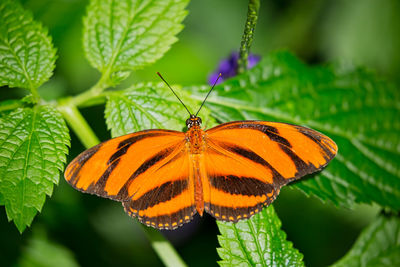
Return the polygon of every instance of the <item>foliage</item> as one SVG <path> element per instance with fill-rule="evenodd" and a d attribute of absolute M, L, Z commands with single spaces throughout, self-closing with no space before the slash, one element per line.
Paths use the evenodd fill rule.
<path fill-rule="evenodd" d="M 10 87 L 20 87 L 28 89 L 34 92 L 38 87 L 49 79 L 55 66 L 55 50 L 51 42 L 51 38 L 47 35 L 47 31 L 42 27 L 40 23 L 34 21 L 30 13 L 22 9 L 18 2 L 6 0 L 0 3 L 0 16 L 2 22 L 0 26 L 0 52 L 2 56 L 0 62 L 0 86 L 6 85 Z"/>
<path fill-rule="evenodd" d="M 67 146 L 69 143 L 69 137 L 67 128 L 60 114 L 52 106 L 36 106 L 33 108 L 18 108 L 8 115 L 0 119 L 0 193 L 7 212 L 8 219 L 13 220 L 21 233 L 27 225 L 29 226 L 37 212 L 41 210 L 45 201 L 46 195 L 51 195 L 53 190 L 53 184 L 58 182 L 59 172 L 63 170 L 63 166 L 66 160 Z"/>
<path fill-rule="evenodd" d="M 374 222 L 363 231 L 354 245 L 347 255 L 340 260 L 340 261 L 333 265 L 333 267 L 356 266 L 398 266 L 400 263 L 399 252 L 400 254 L 400 219 L 397 217 L 391 217 L 379 216 Z"/>
<path fill-rule="evenodd" d="M 186 111 L 162 83 L 129 81 L 129 85 L 122 83 L 133 71 L 152 64 L 162 58 L 177 39 L 177 35 L 183 28 L 188 0 L 133 0 L 113 1 L 90 0 L 83 24 L 83 50 L 88 61 L 101 75 L 97 83 L 81 94 L 48 101 L 38 93 L 38 88 L 50 79 L 55 66 L 56 50 L 46 29 L 15 1 L 3 0 L 0 5 L 0 86 L 7 86 L 10 93 L 16 87 L 28 90 L 30 94 L 0 102 L 0 205 L 5 206 L 8 220 L 12 220 L 21 233 L 31 224 L 38 211 L 42 210 L 47 196 L 51 196 L 63 170 L 70 141 L 67 123 L 86 147 L 98 143 L 97 136 L 81 114 L 79 108 L 105 105 L 105 121 L 113 136 L 150 128 L 163 128 L 183 130 Z M 339 207 L 351 208 L 358 202 L 394 212 L 400 210 L 400 137 L 398 133 L 400 129 L 400 93 L 395 85 L 364 69 L 343 65 L 310 66 L 302 62 L 291 53 L 278 51 L 263 55 L 263 60 L 254 68 L 216 86 L 201 113 L 203 122 L 208 128 L 219 122 L 234 120 L 255 119 L 286 122 L 308 126 L 327 134 L 339 145 L 339 154 L 323 172 L 293 185 L 305 193 L 333 203 Z M 235 224 L 218 222 L 220 232 L 218 253 L 221 258 L 219 265 L 304 266 L 303 256 L 286 237 L 274 208 L 270 206 L 251 218 Z M 365 229 L 350 251 L 334 266 L 391 266 L 399 264 L 399 220 L 394 216 L 380 216 Z M 46 255 L 59 255 L 67 266 L 75 266 L 76 262 L 69 250 L 41 237 L 34 236 L 22 254 L 21 265 L 43 264 Z M 184 86 L 177 84 L 173 88 L 190 109 L 199 106 L 210 87 L 200 85 Z M 172 260 L 184 264 L 170 244 L 155 230 L 148 235 L 153 247 L 167 266 Z M 105 90 L 113 86 L 119 86 L 118 90 Z"/>
<path fill-rule="evenodd" d="M 175 35 L 180 32 L 183 27 L 181 23 L 186 14 L 184 8 L 187 4 L 189 0 L 172 0 L 150 1 L 140 0 L 134 1 L 130 0 L 116 1 L 108 0 L 106 1 L 99 0 L 92 1 L 88 7 L 88 13 L 84 21 L 84 44 L 85 52 L 92 66 L 98 69 L 104 75 L 110 78 L 110 85 L 115 84 L 128 76 L 131 70 L 142 67 L 157 60 L 169 49 L 171 44 L 177 40 Z"/>
<path fill-rule="evenodd" d="M 118 136 L 129 133 L 146 129 L 179 129 L 182 125 L 182 118 L 178 115 L 185 112 L 181 104 L 171 97 L 169 89 L 162 84 L 139 84 L 120 92 L 110 95 L 107 102 L 105 112 L 107 120 L 107 124 L 111 130 L 112 136 Z"/>
<path fill-rule="evenodd" d="M 26 226 L 30 225 L 37 212 L 41 210 L 45 201 L 46 195 L 51 195 L 54 183 L 58 183 L 59 172 L 63 170 L 67 151 L 66 145 L 69 145 L 69 136 L 64 120 L 54 107 L 45 105 L 38 105 L 32 108 L 18 108 L 9 114 L 4 116 L 0 120 L 0 188 L 1 202 L 6 208 L 8 220 L 13 220 L 21 233 Z M 16 3 L 12 1 L 3 1 L 0 5 L 0 16 L 2 21 L 0 42 L 1 52 L 0 78 L 0 85 L 7 85 L 11 87 L 22 87 L 30 90 L 33 97 L 37 96 L 37 87 L 50 78 L 54 66 L 55 51 L 47 34 L 40 24 L 32 20 L 32 16 Z"/>
<path fill-rule="evenodd" d="M 79 266 L 74 258 L 73 254 L 69 250 L 62 246 L 54 242 L 48 240 L 43 234 L 36 233 L 29 241 L 26 247 L 24 248 L 22 256 L 19 261 L 18 266 L 25 267 L 35 266 L 50 267 L 54 266 L 65 267 L 77 267 Z"/>
<path fill-rule="evenodd" d="M 107 100 L 105 113 L 107 125 L 111 131 L 111 135 L 115 137 L 125 134 L 146 129 L 172 129 L 183 130 L 182 115 L 187 112 L 184 108 L 171 93 L 171 91 L 163 84 L 150 84 L 138 84 L 124 90 L 109 95 Z M 190 98 L 187 92 L 174 88 L 188 107 L 196 107 L 197 103 Z M 211 118 L 204 122 L 206 125 L 211 126 L 215 124 L 214 120 Z M 209 111 L 206 109 L 202 110 L 202 114 L 209 117 Z"/>
<path fill-rule="evenodd" d="M 281 223 L 272 206 L 253 216 L 251 219 L 240 221 L 237 224 L 217 222 L 221 234 L 218 238 L 221 248 L 217 249 L 218 253 L 222 260 L 218 262 L 220 266 L 303 266 L 305 265 L 302 261 L 303 255 L 293 248 L 292 243 L 286 240 L 286 235 L 281 229 Z"/>
<path fill-rule="evenodd" d="M 314 178 L 303 181 L 295 185 L 308 194 L 312 194 L 324 200 L 329 200 L 338 205 L 350 207 L 355 203 L 374 203 L 396 210 L 400 210 L 400 167 L 398 163 L 400 159 L 400 137 L 397 133 L 400 129 L 400 110 L 398 106 L 400 99 L 400 92 L 393 84 L 380 80 L 376 76 L 361 69 L 341 69 L 337 67 L 308 67 L 288 52 L 276 52 L 265 57 L 255 68 L 216 87 L 215 91 L 208 101 L 208 106 L 219 121 L 254 119 L 273 121 L 281 121 L 311 127 L 329 136 L 338 144 L 339 153 L 335 160 L 322 172 Z M 206 91 L 198 90 L 197 99 L 201 99 Z"/>

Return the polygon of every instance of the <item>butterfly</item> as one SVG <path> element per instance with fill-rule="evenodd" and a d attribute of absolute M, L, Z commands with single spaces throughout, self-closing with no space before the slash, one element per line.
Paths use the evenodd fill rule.
<path fill-rule="evenodd" d="M 157 73 L 184 106 L 191 116 L 186 120 L 187 132 L 158 129 L 141 131 L 117 137 L 99 144 L 81 153 L 66 167 L 65 178 L 77 190 L 122 202 L 124 209 L 130 216 L 135 217 L 144 224 L 155 228 L 172 230 L 190 221 L 197 212 L 201 217 L 205 211 L 219 220 L 234 222 L 249 218 L 274 201 L 283 186 L 308 174 L 321 170 L 335 157 L 338 148 L 334 141 L 317 131 L 301 126 L 278 122 L 256 121 L 236 121 L 224 123 L 207 130 L 201 128 L 202 120 L 197 115 L 214 86 L 210 90 L 196 114 L 190 112 L 161 75 Z"/>

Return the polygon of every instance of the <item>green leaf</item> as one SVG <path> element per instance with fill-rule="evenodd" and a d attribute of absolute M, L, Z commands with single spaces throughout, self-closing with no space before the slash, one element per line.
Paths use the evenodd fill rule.
<path fill-rule="evenodd" d="M 184 9 L 188 3 L 188 0 L 161 0 L 157 1 L 145 0 L 123 0 L 119 1 L 107 0 L 92 0 L 88 8 L 88 12 L 84 22 L 84 47 L 86 55 L 93 67 L 97 69 L 107 78 L 111 78 L 111 85 L 117 83 L 128 76 L 132 70 L 139 68 L 154 62 L 161 57 L 177 39 L 175 35 L 181 31 L 183 27 L 181 23 L 187 13 Z"/>
<path fill-rule="evenodd" d="M 30 12 L 24 10 L 18 2 L 13 0 L 1 0 L 0 6 L 0 86 L 19 87 L 31 90 L 35 92 L 38 87 L 49 79 L 55 66 L 56 52 L 52 44 L 51 39 L 47 34 L 47 30 L 44 29 L 40 23 L 34 21 Z"/>
<path fill-rule="evenodd" d="M 340 260 L 331 267 L 348 267 L 355 266 L 359 267 L 370 266 L 400 266 L 400 218 L 396 217 L 390 217 L 380 216 L 363 231 L 349 252 Z"/>
<path fill-rule="evenodd" d="M 240 221 L 236 223 L 223 222 L 217 221 L 218 227 L 221 234 L 217 237 L 221 248 L 217 248 L 217 251 L 222 260 L 218 262 L 220 266 L 304 266 L 304 263 L 302 262 L 303 256 L 297 249 L 293 248 L 292 243 L 286 240 L 286 234 L 281 229 L 281 222 L 276 214 L 272 205 L 271 205 L 249 219 Z"/>
<path fill-rule="evenodd" d="M 111 131 L 113 137 L 146 129 L 161 129 L 182 130 L 186 126 L 185 122 L 189 115 L 180 102 L 164 84 L 156 84 L 148 83 L 146 84 L 137 84 L 123 91 L 116 92 L 110 95 L 107 102 L 105 112 L 107 125 Z M 175 86 L 174 89 L 191 111 L 193 112 L 192 108 L 200 106 L 198 103 L 190 99 L 186 93 Z M 209 117 L 209 112 L 204 107 L 201 112 L 205 119 Z M 202 123 L 210 125 L 216 122 L 212 119 L 206 119 Z"/>
<path fill-rule="evenodd" d="M 41 210 L 47 195 L 51 196 L 54 183 L 58 183 L 60 173 L 63 169 L 69 144 L 69 136 L 67 127 L 60 113 L 53 106 L 36 106 L 33 108 L 20 108 L 5 116 L 0 119 L 0 195 L 2 195 L 8 218 L 9 221 L 13 220 L 19 231 L 23 232 L 26 227 L 30 225 L 37 212 Z"/>
<path fill-rule="evenodd" d="M 255 67 L 244 74 L 231 79 L 216 87 L 206 104 L 219 121 L 224 122 L 234 120 L 255 119 L 291 123 L 311 127 L 329 136 L 337 143 L 339 150 L 337 157 L 318 176 L 298 182 L 295 186 L 309 194 L 313 194 L 324 200 L 329 200 L 336 204 L 351 207 L 354 202 L 363 203 L 375 202 L 384 207 L 389 207 L 396 210 L 400 209 L 400 152 L 400 95 L 400 91 L 393 85 L 379 79 L 374 75 L 363 70 L 328 67 L 308 67 L 288 52 L 275 52 L 266 57 Z M 198 90 L 196 99 L 201 100 L 205 91 L 200 88 L 193 87 L 192 90 Z"/>
<path fill-rule="evenodd" d="M 28 244 L 23 251 L 18 266 L 25 267 L 33 267 L 37 266 L 46 267 L 51 267 L 55 266 L 60 267 L 77 267 L 79 266 L 70 250 L 58 244 L 53 242 L 42 236 L 35 235 L 30 239 Z"/>

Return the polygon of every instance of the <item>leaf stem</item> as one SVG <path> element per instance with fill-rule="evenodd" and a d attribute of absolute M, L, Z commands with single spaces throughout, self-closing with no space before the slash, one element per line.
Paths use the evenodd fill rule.
<path fill-rule="evenodd" d="M 187 266 L 171 244 L 158 230 L 142 225 L 145 233 L 151 242 L 152 247 L 166 266 L 175 267 L 182 267 Z"/>
<path fill-rule="evenodd" d="M 58 109 L 62 114 L 70 126 L 77 135 L 79 139 L 86 148 L 89 148 L 98 144 L 100 141 L 95 134 L 85 119 L 74 104 L 72 98 L 68 98 L 61 101 L 59 101 Z"/>
<path fill-rule="evenodd" d="M 0 112 L 6 111 L 13 110 L 17 108 L 22 107 L 26 104 L 21 101 L 17 100 L 7 100 L 1 103 L 5 103 L 0 105 Z"/>
<path fill-rule="evenodd" d="M 41 98 L 36 88 L 33 88 L 29 89 L 32 95 L 34 103 L 39 103 L 41 99 Z"/>
<path fill-rule="evenodd" d="M 240 53 L 238 61 L 238 66 L 237 73 L 243 73 L 247 68 L 249 51 L 252 43 L 255 29 L 257 23 L 260 4 L 260 0 L 249 0 L 247 18 L 243 34 L 240 49 Z"/>
<path fill-rule="evenodd" d="M 109 87 L 108 81 L 108 77 L 102 76 L 102 77 L 93 87 L 86 91 L 76 96 L 72 97 L 70 101 L 76 106 L 84 106 L 89 102 L 93 101 L 95 99 L 99 100 L 104 99 L 104 95 L 102 93 L 105 89 Z"/>

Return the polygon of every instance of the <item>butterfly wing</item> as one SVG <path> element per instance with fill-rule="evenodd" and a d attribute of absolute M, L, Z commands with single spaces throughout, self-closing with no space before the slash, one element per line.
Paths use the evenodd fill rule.
<path fill-rule="evenodd" d="M 299 126 L 283 123 L 259 121 L 239 121 L 222 124 L 206 131 L 207 148 L 204 157 L 204 161 L 209 183 L 205 193 L 205 209 L 216 218 L 227 221 L 236 221 L 240 219 L 249 217 L 260 210 L 264 206 L 269 205 L 277 196 L 282 186 L 305 175 L 322 169 L 337 154 L 337 146 L 330 138 L 314 130 Z"/>
<path fill-rule="evenodd" d="M 189 164 L 189 157 L 185 147 L 185 136 L 182 132 L 163 130 L 147 130 L 111 139 L 83 152 L 68 165 L 65 174 L 65 178 L 72 186 L 81 191 L 121 201 L 127 213 L 132 216 L 136 216 L 144 224 L 161 229 L 173 229 L 190 220 L 194 212 L 194 191 Z"/>

